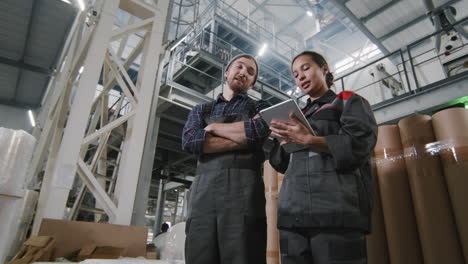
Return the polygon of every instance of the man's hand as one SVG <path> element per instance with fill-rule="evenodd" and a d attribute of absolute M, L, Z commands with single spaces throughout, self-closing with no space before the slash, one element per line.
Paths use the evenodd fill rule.
<path fill-rule="evenodd" d="M 212 123 L 208 125 L 203 129 L 206 131 L 213 134 L 214 130 L 215 132 L 215 128 L 217 124 L 218 123 Z"/>
<path fill-rule="evenodd" d="M 228 139 L 223 138 L 215 136 L 211 134 L 207 134 L 204 141 L 203 148 L 203 153 L 221 153 L 231 151 L 246 149 L 247 147 L 246 145 L 242 145 Z"/>
<path fill-rule="evenodd" d="M 224 138 L 237 143 L 241 145 L 245 145 L 247 141 L 246 135 L 245 134 L 244 123 L 242 120 L 241 122 L 227 123 L 213 123 L 208 125 L 203 129 L 213 135 Z"/>

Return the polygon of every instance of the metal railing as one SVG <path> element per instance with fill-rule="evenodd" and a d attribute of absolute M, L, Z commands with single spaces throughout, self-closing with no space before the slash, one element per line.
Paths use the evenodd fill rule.
<path fill-rule="evenodd" d="M 224 68 L 229 60 L 236 55 L 247 52 L 238 47 L 233 44 L 226 41 L 207 29 L 198 32 L 194 31 L 188 33 L 187 38 L 177 46 L 173 48 L 173 53 L 165 77 L 166 83 L 173 80 L 178 71 L 184 67 L 186 67 L 191 71 L 197 72 L 198 75 L 203 76 L 211 80 L 219 81 L 222 85 L 224 81 Z M 289 89 L 295 86 L 294 81 L 289 73 L 279 72 L 258 59 L 259 71 L 258 82 L 252 90 L 264 95 L 265 90 L 274 90 L 278 93 L 283 95 L 289 97 L 284 91 Z M 209 56 L 215 58 L 222 66 L 222 70 L 220 76 L 213 76 L 190 65 L 191 60 L 197 56 Z M 213 94 L 207 96 L 213 97 L 217 95 L 213 88 Z M 264 88 L 268 85 L 268 89 Z"/>
<path fill-rule="evenodd" d="M 444 81 L 444 80 L 463 73 L 449 75 L 443 67 L 442 57 L 448 56 L 442 51 L 438 53 L 431 38 L 445 32 L 451 31 L 455 25 L 468 23 L 468 16 L 458 21 L 453 25 L 446 29 L 435 32 L 420 39 L 406 46 L 387 55 L 374 60 L 335 79 L 335 85 L 338 92 L 344 90 L 351 90 L 360 93 L 369 100 L 372 105 L 381 104 L 391 100 L 396 97 L 402 97 L 416 93 L 428 86 Z M 362 78 L 373 70 L 375 76 L 379 72 L 378 68 L 384 65 L 386 73 L 379 78 Z M 449 53 L 461 52 L 468 45 L 462 37 L 460 40 L 461 44 L 452 48 Z M 393 93 L 390 88 L 391 84 L 400 88 L 399 92 Z M 430 72 L 430 75 L 423 74 Z"/>
<path fill-rule="evenodd" d="M 234 8 L 232 6 L 221 0 L 218 0 L 216 5 L 212 6 L 215 8 L 215 14 L 242 30 L 256 39 L 267 42 L 270 46 L 273 49 L 282 56 L 289 60 L 293 58 L 298 52 L 294 47 L 282 40 L 276 36 L 270 31 L 255 22 L 251 19 Z"/>

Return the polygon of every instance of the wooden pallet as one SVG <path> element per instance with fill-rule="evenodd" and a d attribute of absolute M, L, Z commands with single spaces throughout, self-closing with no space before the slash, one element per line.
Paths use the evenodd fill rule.
<path fill-rule="evenodd" d="M 38 261 L 48 261 L 51 259 L 53 250 L 55 246 L 55 240 L 53 237 L 43 236 L 33 236 L 26 241 L 23 245 L 20 250 L 11 261 L 5 264 L 27 264 L 32 263 Z"/>

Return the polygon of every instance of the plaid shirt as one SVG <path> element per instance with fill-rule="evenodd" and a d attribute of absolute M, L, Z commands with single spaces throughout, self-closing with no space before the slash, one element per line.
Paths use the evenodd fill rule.
<path fill-rule="evenodd" d="M 203 154 L 203 146 L 206 135 L 208 132 L 203 129 L 208 125 L 204 122 L 203 109 L 204 105 L 201 104 L 194 107 L 189 114 L 189 115 L 183 130 L 182 141 L 182 150 L 198 155 Z M 218 97 L 212 109 L 212 116 L 242 115 L 245 111 L 245 107 L 248 100 L 248 95 L 245 93 L 241 93 L 233 98 L 229 101 L 225 100 L 221 93 Z M 261 118 L 255 118 L 253 117 L 243 121 L 247 140 L 247 145 L 254 149 L 262 146 L 263 142 L 268 136 L 270 132 L 269 128 L 265 121 Z M 255 102 L 255 116 L 262 110 L 270 106 L 266 101 L 260 100 Z"/>

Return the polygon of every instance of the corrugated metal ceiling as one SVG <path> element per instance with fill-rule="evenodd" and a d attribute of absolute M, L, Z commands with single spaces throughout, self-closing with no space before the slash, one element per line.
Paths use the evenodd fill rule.
<path fill-rule="evenodd" d="M 375 36 L 381 41 L 388 50 L 394 51 L 407 45 L 417 40 L 434 32 L 434 27 L 426 15 L 427 11 L 423 0 L 402 0 L 398 1 L 392 0 L 379 1 L 371 0 L 349 0 L 346 4 L 350 11 L 357 17 L 362 19 L 392 2 L 393 4 L 368 20 L 363 22 L 364 26 Z M 445 4 L 449 3 L 457 9 L 457 14 L 456 19 L 460 20 L 468 15 L 468 5 L 466 0 L 453 1 L 447 0 L 432 0 L 436 8 Z M 400 28 L 402 31 L 393 32 Z"/>
<path fill-rule="evenodd" d="M 60 0 L 1 0 L 0 5 L 0 103 L 34 108 L 39 106 L 47 85 L 48 80 L 54 68 L 68 31 L 71 26 L 77 11 L 74 7 Z"/>

